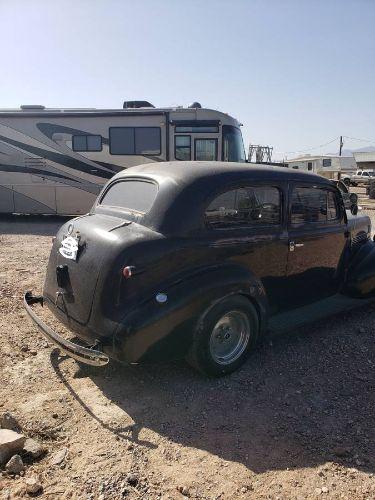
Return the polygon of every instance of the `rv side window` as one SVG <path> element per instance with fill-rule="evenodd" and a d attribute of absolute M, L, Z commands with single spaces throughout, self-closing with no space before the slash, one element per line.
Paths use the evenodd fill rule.
<path fill-rule="evenodd" d="M 72 143 L 73 151 L 81 151 L 79 152 L 88 151 L 102 151 L 102 135 L 73 135 L 72 138 Z"/>
<path fill-rule="evenodd" d="M 183 160 L 187 161 L 191 160 L 191 137 L 189 136 L 175 136 L 175 159 L 178 160 Z"/>
<path fill-rule="evenodd" d="M 195 160 L 200 161 L 217 161 L 217 139 L 210 139 L 195 139 Z"/>
<path fill-rule="evenodd" d="M 109 143 L 110 153 L 114 155 L 161 155 L 161 133 L 159 127 L 111 127 L 109 130 Z"/>

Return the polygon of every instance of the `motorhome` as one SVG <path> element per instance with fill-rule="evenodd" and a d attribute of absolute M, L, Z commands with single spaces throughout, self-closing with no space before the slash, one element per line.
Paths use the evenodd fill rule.
<path fill-rule="evenodd" d="M 246 161 L 239 121 L 226 114 L 215 110 L 202 108 L 197 101 L 188 107 L 156 108 L 146 101 L 126 101 L 121 109 L 53 109 L 42 106 L 26 105 L 18 109 L 0 109 L 0 213 L 79 215 L 87 212 L 104 184 L 116 173 L 126 168 L 144 163 L 178 160 L 230 161 L 241 162 Z"/>

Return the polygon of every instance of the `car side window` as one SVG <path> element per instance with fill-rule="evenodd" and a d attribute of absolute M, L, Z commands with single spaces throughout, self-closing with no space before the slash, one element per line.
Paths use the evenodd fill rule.
<path fill-rule="evenodd" d="M 337 198 L 334 192 L 326 189 L 310 187 L 295 187 L 293 190 L 291 204 L 291 215 L 290 219 L 292 225 L 298 225 L 308 223 L 324 223 L 328 221 L 338 220 L 340 217 L 340 211 Z"/>
<path fill-rule="evenodd" d="M 262 186 L 255 186 L 253 187 L 245 187 L 223 193 L 213 200 L 206 210 L 205 215 L 206 220 L 211 227 L 216 228 L 229 228 L 241 226 L 250 226 L 276 224 L 280 224 L 280 216 L 281 212 L 280 207 L 280 193 L 278 189 L 274 187 Z"/>

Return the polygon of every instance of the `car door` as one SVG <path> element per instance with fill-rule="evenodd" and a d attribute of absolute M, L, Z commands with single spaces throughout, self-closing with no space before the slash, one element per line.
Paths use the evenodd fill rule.
<path fill-rule="evenodd" d="M 292 308 L 315 301 L 334 294 L 338 291 L 340 264 L 348 235 L 347 231 L 345 213 L 341 198 L 336 188 L 327 186 L 308 184 L 291 183 L 289 187 L 289 221 L 288 225 L 289 241 L 289 246 L 287 270 L 288 281 L 285 297 L 288 307 Z"/>
<path fill-rule="evenodd" d="M 263 284 L 270 306 L 271 313 L 279 309 L 280 300 L 283 292 L 287 261 L 288 247 L 287 234 L 283 219 L 285 192 L 280 186 L 254 183 L 252 184 L 230 189 L 216 196 L 207 207 L 205 214 L 208 227 L 209 246 L 214 246 L 217 252 L 216 258 L 222 260 L 230 260 L 240 264 L 258 278 Z"/>

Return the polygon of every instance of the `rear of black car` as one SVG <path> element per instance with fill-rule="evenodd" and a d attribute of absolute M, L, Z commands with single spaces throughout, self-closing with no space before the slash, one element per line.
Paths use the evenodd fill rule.
<path fill-rule="evenodd" d="M 158 231 L 143 224 L 143 219 L 152 206 L 158 192 L 158 184 L 152 180 L 141 178 L 137 179 L 125 177 L 111 182 L 103 191 L 96 206 L 89 214 L 72 220 L 63 225 L 56 236 L 51 250 L 43 293 L 43 301 L 59 320 L 89 345 L 99 345 L 112 352 L 116 350 L 115 338 L 125 321 L 126 316 L 139 304 L 141 298 L 155 292 L 151 287 L 152 263 L 165 253 L 165 239 Z"/>

